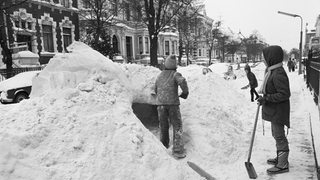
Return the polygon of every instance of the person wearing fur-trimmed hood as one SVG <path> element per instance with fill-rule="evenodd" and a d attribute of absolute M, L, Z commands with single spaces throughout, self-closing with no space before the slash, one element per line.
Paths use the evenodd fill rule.
<path fill-rule="evenodd" d="M 183 134 L 182 125 L 182 121 L 180 111 L 180 102 L 179 97 L 186 99 L 189 93 L 187 82 L 185 78 L 180 73 L 176 71 L 177 67 L 176 57 L 175 55 L 171 55 L 166 58 L 164 65 L 165 69 L 159 74 L 156 80 L 155 87 L 155 91 L 157 102 L 158 107 L 157 107 L 160 126 L 160 139 L 163 145 L 167 148 L 169 148 L 169 119 L 172 124 L 173 128 L 173 144 L 172 153 L 175 157 L 179 158 L 183 158 L 186 156 L 182 139 L 182 132 Z M 178 96 L 178 87 L 180 86 L 182 93 Z"/>
<path fill-rule="evenodd" d="M 289 164 L 288 160 L 289 152 L 289 147 L 287 138 L 285 132 L 284 126 L 290 127 L 290 101 L 289 99 L 291 95 L 290 91 L 289 80 L 287 75 L 283 67 L 283 49 L 279 46 L 270 46 L 262 50 L 265 59 L 264 62 L 267 68 L 264 80 L 260 90 L 260 92 L 264 95 L 259 97 L 258 101 L 262 106 L 262 119 L 266 120 L 271 122 L 271 126 L 272 134 L 276 142 L 276 147 L 277 151 L 276 158 L 267 159 L 267 163 L 275 166 L 266 170 L 270 174 L 284 173 L 289 171 Z"/>

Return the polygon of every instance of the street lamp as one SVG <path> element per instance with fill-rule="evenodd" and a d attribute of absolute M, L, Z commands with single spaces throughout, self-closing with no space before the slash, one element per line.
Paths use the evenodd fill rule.
<path fill-rule="evenodd" d="M 300 42 L 299 47 L 300 53 L 299 64 L 299 68 L 298 73 L 300 76 L 301 72 L 301 68 L 302 54 L 302 42 L 303 30 L 302 32 L 303 24 L 303 20 L 301 16 L 296 14 L 286 13 L 287 12 L 278 11 L 279 14 L 285 15 L 293 17 L 299 17 L 301 21 L 301 25 L 300 36 Z"/>

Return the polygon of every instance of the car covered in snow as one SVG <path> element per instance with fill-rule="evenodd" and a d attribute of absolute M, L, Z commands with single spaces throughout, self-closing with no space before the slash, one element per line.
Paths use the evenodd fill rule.
<path fill-rule="evenodd" d="M 195 62 L 197 65 L 207 66 L 211 65 L 209 63 L 209 58 L 197 58 Z"/>
<path fill-rule="evenodd" d="M 27 72 L 23 72 L 16 75 L 1 82 L 0 83 L 0 94 L 1 92 L 0 99 L 1 103 L 5 103 L 12 102 L 18 103 L 24 99 L 28 99 L 32 88 L 32 80 L 41 72 L 39 71 L 31 71 Z"/>

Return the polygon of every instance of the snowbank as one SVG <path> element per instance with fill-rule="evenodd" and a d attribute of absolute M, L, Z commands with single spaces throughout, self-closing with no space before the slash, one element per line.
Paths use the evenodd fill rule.
<path fill-rule="evenodd" d="M 120 66 L 115 64 L 95 51 L 80 43 L 76 43 L 71 46 L 72 53 L 57 56 L 52 59 L 48 65 L 33 82 L 32 99 L 23 102 L 2 116 L 0 122 L 0 179 L 60 179 L 170 179 L 174 180 L 181 179 L 202 179 L 197 175 L 185 164 L 181 164 L 170 156 L 168 152 L 154 135 L 145 128 L 132 112 L 131 106 L 134 95 L 130 80 Z"/>
<path fill-rule="evenodd" d="M 221 179 L 240 177 L 247 177 L 243 164 L 247 151 L 250 138 L 252 119 L 254 113 L 253 106 L 243 106 L 248 99 L 242 94 L 236 83 L 247 83 L 244 77 L 236 81 L 225 81 L 216 71 L 203 75 L 201 66 L 194 65 L 177 69 L 187 80 L 190 91 L 188 99 L 181 101 L 181 110 L 184 132 L 183 138 L 187 152 L 187 158 L 178 161 L 171 157 L 170 150 L 165 149 L 156 136 L 143 126 L 134 114 L 131 107 L 132 103 L 145 103 L 154 104 L 155 100 L 151 94 L 156 77 L 160 71 L 153 67 L 130 64 L 125 65 L 114 63 L 89 47 L 80 43 L 74 43 L 70 47 L 71 54 L 60 54 L 54 57 L 46 67 L 33 82 L 32 98 L 23 102 L 16 106 L 1 117 L 0 124 L 0 179 L 122 179 L 137 179 L 141 180 L 158 179 L 174 180 L 185 179 L 191 180 L 202 179 L 195 172 L 188 167 L 186 161 L 193 161 L 209 172 L 215 177 Z M 239 168 L 239 163 L 234 162 L 241 162 L 243 173 L 230 172 L 230 168 Z M 241 69 L 235 72 L 240 78 L 245 76 Z"/>

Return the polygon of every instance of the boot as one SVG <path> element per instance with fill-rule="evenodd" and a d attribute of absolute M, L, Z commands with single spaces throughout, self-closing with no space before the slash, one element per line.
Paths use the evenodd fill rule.
<path fill-rule="evenodd" d="M 182 140 L 182 130 L 174 130 L 173 143 L 172 154 L 175 158 L 180 159 L 186 157 L 186 155 L 184 147 Z"/>
<path fill-rule="evenodd" d="M 289 151 L 278 151 L 277 154 L 277 163 L 274 167 L 267 169 L 267 173 L 270 174 L 277 174 L 287 172 L 289 171 L 289 164 L 288 159 Z"/>
<path fill-rule="evenodd" d="M 277 163 L 277 157 L 273 158 L 271 158 L 267 160 L 267 164 L 274 165 L 278 164 Z"/>

